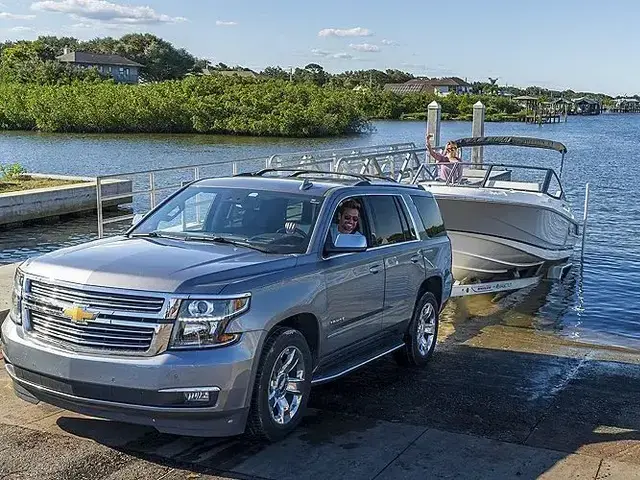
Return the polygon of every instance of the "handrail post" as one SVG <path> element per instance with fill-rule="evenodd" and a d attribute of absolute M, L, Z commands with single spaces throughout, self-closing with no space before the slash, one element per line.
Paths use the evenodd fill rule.
<path fill-rule="evenodd" d="M 96 179 L 96 190 L 97 212 L 98 234 L 99 239 L 103 238 L 104 234 L 103 216 L 102 205 L 102 198 L 101 185 L 102 187 L 101 177 L 98 176 Z"/>
<path fill-rule="evenodd" d="M 582 227 L 581 252 L 581 263 L 583 266 L 584 258 L 584 252 L 586 235 L 586 231 L 588 219 L 589 190 L 590 184 L 586 182 L 585 189 L 585 196 Z"/>
<path fill-rule="evenodd" d="M 155 208 L 156 200 L 155 193 L 155 180 L 154 171 L 149 172 L 149 181 L 150 201 L 151 209 Z"/>

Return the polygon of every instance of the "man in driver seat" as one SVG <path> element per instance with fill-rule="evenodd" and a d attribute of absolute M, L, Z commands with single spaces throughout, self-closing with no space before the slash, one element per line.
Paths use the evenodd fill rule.
<path fill-rule="evenodd" d="M 338 234 L 350 234 L 364 236 L 358 231 L 358 227 L 360 216 L 360 205 L 356 200 L 348 199 L 341 204 L 338 210 L 338 223 L 331 226 L 331 232 L 333 240 L 335 241 Z"/>

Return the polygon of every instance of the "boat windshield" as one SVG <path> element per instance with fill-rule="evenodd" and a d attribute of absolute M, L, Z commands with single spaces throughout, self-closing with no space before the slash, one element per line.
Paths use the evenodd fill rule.
<path fill-rule="evenodd" d="M 452 163 L 429 164 L 428 176 L 434 179 L 422 183 L 432 185 L 445 185 L 465 187 L 486 188 L 543 193 L 557 199 L 564 199 L 564 194 L 560 180 L 553 169 L 540 167 L 530 166 L 495 164 L 484 164 L 480 166 L 465 162 L 454 162 Z M 455 173 L 461 170 L 462 176 Z"/>
<path fill-rule="evenodd" d="M 283 254 L 304 253 L 307 248 L 323 201 L 323 197 L 253 189 L 202 186 L 192 185 L 174 196 L 144 219 L 129 232 L 129 236 L 165 237 L 185 241 L 193 241 L 232 244 L 265 252 Z"/>

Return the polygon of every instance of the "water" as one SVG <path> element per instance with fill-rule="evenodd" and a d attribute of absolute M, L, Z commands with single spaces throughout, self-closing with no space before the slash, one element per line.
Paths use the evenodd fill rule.
<path fill-rule="evenodd" d="M 526 292 L 519 292 L 487 307 L 499 323 L 555 332 L 572 339 L 640 349 L 640 303 L 634 287 L 640 284 L 640 252 L 637 235 L 640 230 L 640 202 L 638 138 L 640 115 L 623 114 L 588 117 L 570 117 L 567 123 L 539 127 L 520 123 L 486 123 L 485 135 L 517 135 L 542 137 L 564 142 L 568 150 L 563 176 L 563 186 L 577 216 L 582 216 L 585 183 L 591 184 L 589 223 L 583 261 L 576 251 L 576 266 L 562 283 L 544 283 Z M 32 133 L 0 133 L 0 162 L 19 162 L 30 171 L 80 175 L 92 175 L 265 156 L 274 153 L 406 142 L 424 145 L 425 122 L 376 122 L 375 134 L 331 139 L 302 140 L 180 135 L 135 136 L 101 135 L 52 135 Z M 33 255 L 94 238 L 96 234 L 96 217 L 86 217 L 57 224 L 0 231 L 0 263 L 18 261 Z M 560 154 L 540 150 L 487 147 L 484 160 L 518 163 L 526 156 L 526 161 L 559 167 Z M 442 139 L 470 136 L 470 122 L 445 122 L 442 126 Z M 477 306 L 486 299 L 470 299 Z M 455 307 L 447 315 L 456 317 Z"/>

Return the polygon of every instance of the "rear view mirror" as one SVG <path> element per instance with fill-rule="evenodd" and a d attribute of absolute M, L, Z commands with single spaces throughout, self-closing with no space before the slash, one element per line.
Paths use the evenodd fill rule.
<path fill-rule="evenodd" d="M 363 235 L 351 234 L 338 234 L 334 242 L 329 247 L 329 251 L 332 253 L 343 253 L 362 252 L 367 250 L 367 239 Z"/>

